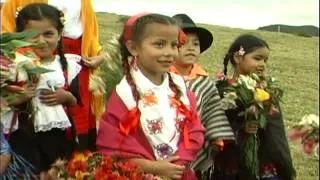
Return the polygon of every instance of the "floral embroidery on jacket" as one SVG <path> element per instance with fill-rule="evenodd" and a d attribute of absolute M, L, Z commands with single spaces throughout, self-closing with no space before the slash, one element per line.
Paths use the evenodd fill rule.
<path fill-rule="evenodd" d="M 154 93 L 155 92 L 150 91 L 149 92 L 142 94 L 142 98 L 141 98 L 144 105 L 145 106 L 152 106 L 158 104 L 158 100 Z"/>
<path fill-rule="evenodd" d="M 171 148 L 168 144 L 165 143 L 161 143 L 163 144 L 160 144 L 156 147 L 158 155 L 160 158 L 165 159 L 171 156 L 173 152 L 172 146 Z"/>
<path fill-rule="evenodd" d="M 162 131 L 163 126 L 163 122 L 162 119 L 157 119 L 153 120 L 147 120 L 148 124 L 148 127 L 150 134 L 154 135 L 155 134 L 161 133 Z"/>

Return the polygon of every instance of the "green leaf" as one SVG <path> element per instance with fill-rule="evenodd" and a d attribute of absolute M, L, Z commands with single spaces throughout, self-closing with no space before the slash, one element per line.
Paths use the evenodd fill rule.
<path fill-rule="evenodd" d="M 267 119 L 265 115 L 264 114 L 260 114 L 259 120 L 259 124 L 260 128 L 265 129 L 267 123 Z"/>
<path fill-rule="evenodd" d="M 40 67 L 36 67 L 36 68 L 26 70 L 28 74 L 40 74 L 49 72 L 53 72 L 53 70 L 51 70 L 44 68 Z"/>
<path fill-rule="evenodd" d="M 1 40 L 1 44 L 6 43 L 13 40 L 20 40 L 25 41 L 38 35 L 39 33 L 39 31 L 32 30 L 34 31 L 27 31 L 12 33 L 2 33 L 0 38 Z"/>
<path fill-rule="evenodd" d="M 5 48 L 5 49 L 14 50 L 17 48 L 32 46 L 34 44 L 32 43 L 20 40 L 10 40 L 12 41 L 8 42 Z"/>

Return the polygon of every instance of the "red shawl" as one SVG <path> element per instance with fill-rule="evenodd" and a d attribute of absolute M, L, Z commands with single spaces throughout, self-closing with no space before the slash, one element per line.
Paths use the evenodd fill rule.
<path fill-rule="evenodd" d="M 98 133 L 97 142 L 97 147 L 99 152 L 106 155 L 116 155 L 125 158 L 143 158 L 151 160 L 155 160 L 152 149 L 146 137 L 143 132 L 139 127 L 128 135 L 127 136 L 120 132 L 119 124 L 125 120 L 127 115 L 129 111 L 126 106 L 122 101 L 115 90 L 110 97 L 107 105 L 106 110 L 101 119 L 100 126 Z M 196 100 L 194 95 L 190 90 L 187 93 L 189 99 L 192 112 L 197 115 L 195 120 L 191 123 L 185 123 L 188 127 L 190 146 L 189 148 L 185 148 L 185 144 L 183 142 L 183 133 L 181 134 L 181 138 L 179 142 L 177 154 L 181 159 L 176 163 L 183 165 L 187 165 L 189 162 L 194 160 L 197 154 L 203 146 L 204 138 L 204 128 L 201 124 L 199 117 L 196 110 Z"/>

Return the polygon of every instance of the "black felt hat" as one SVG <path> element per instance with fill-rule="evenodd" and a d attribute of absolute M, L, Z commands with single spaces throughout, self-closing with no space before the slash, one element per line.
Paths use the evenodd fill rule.
<path fill-rule="evenodd" d="M 212 33 L 208 30 L 204 28 L 200 27 L 197 27 L 190 17 L 185 14 L 177 14 L 172 17 L 179 23 L 180 28 L 186 33 L 193 33 L 197 34 L 200 42 L 200 51 L 201 53 L 210 47 L 213 41 L 213 37 Z"/>

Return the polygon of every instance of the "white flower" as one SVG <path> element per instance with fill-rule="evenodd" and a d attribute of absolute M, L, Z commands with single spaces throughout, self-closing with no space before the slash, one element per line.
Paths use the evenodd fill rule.
<path fill-rule="evenodd" d="M 221 99 L 221 106 L 223 110 L 234 109 L 237 107 L 235 100 L 237 99 L 237 96 L 235 92 L 227 92 L 229 93 L 224 93 L 224 98 Z"/>
<path fill-rule="evenodd" d="M 304 115 L 299 123 L 299 125 L 317 125 L 315 126 L 319 127 L 319 116 L 314 114 L 307 114 L 309 115 Z"/>
<path fill-rule="evenodd" d="M 239 83 L 237 84 L 244 84 L 247 88 L 248 89 L 254 91 L 257 83 L 256 82 L 254 79 L 249 76 L 241 75 L 240 75 L 237 82 Z"/>
<path fill-rule="evenodd" d="M 233 100 L 237 99 L 237 94 L 234 92 L 227 92 L 229 93 L 225 93 L 224 96 L 226 98 Z"/>
<path fill-rule="evenodd" d="M 30 70 L 36 67 L 36 65 L 34 59 L 30 57 L 28 57 L 20 53 L 16 52 L 15 54 L 15 58 L 12 64 L 10 65 L 9 66 L 9 80 L 14 81 L 27 81 L 28 79 L 27 69 L 28 70 Z"/>
<path fill-rule="evenodd" d="M 253 79 L 257 81 L 260 80 L 259 76 L 257 74 L 253 73 L 252 72 L 251 76 Z"/>

